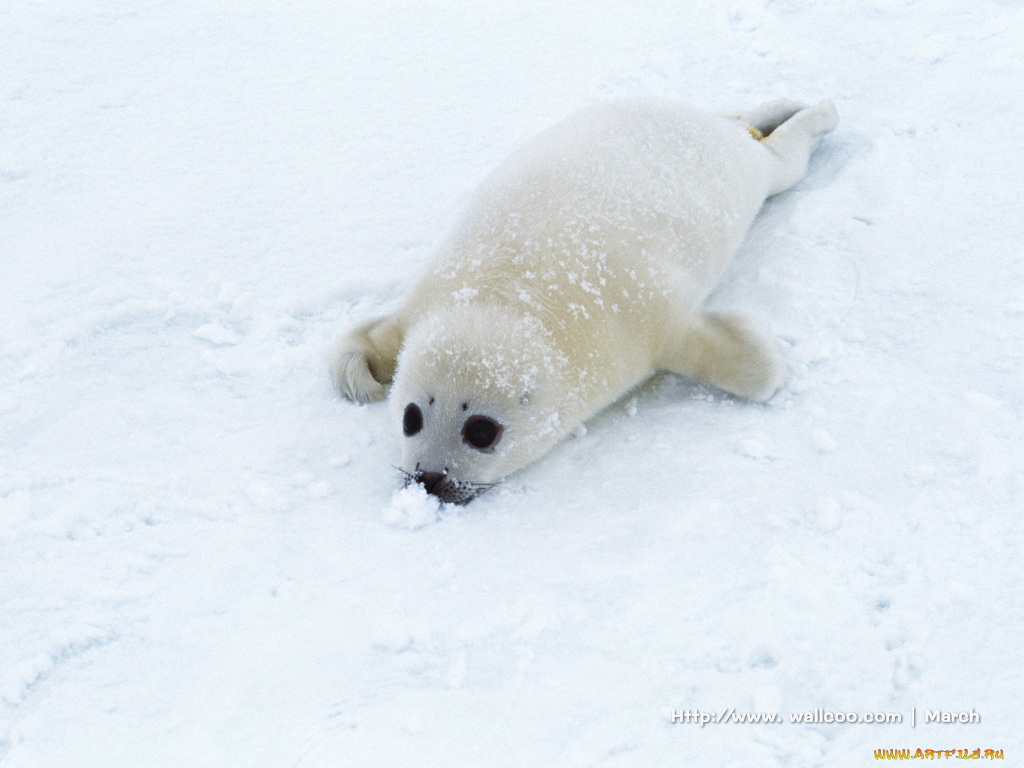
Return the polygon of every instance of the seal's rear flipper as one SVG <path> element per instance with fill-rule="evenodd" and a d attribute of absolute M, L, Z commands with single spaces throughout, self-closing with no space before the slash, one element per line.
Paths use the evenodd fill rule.
<path fill-rule="evenodd" d="M 786 190 L 794 185 L 805 175 L 810 157 L 824 135 L 835 129 L 838 123 L 838 113 L 832 102 L 825 100 L 813 107 L 800 110 L 765 136 L 761 144 L 768 149 L 775 163 L 769 196 Z"/>
<path fill-rule="evenodd" d="M 809 105 L 801 102 L 788 100 L 778 100 L 764 103 L 744 112 L 729 114 L 727 117 L 741 121 L 747 126 L 756 128 L 763 138 L 770 136 L 773 131 L 800 111 L 807 109 Z"/>

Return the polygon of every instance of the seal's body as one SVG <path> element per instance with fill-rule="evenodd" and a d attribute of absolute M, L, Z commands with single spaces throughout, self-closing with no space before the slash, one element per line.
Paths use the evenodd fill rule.
<path fill-rule="evenodd" d="M 338 342 L 333 369 L 336 384 L 344 396 L 363 402 L 384 397 L 384 385 L 394 378 L 391 400 L 403 433 L 403 470 L 444 500 L 461 502 L 543 454 L 573 428 L 659 369 L 701 379 L 741 397 L 764 401 L 784 383 L 785 366 L 773 343 L 756 324 L 736 314 L 702 310 L 766 197 L 788 188 L 804 175 L 809 157 L 822 135 L 836 127 L 837 115 L 829 101 L 812 108 L 793 102 L 772 102 L 745 114 L 724 117 L 673 104 L 629 101 L 589 107 L 535 137 L 494 171 L 475 193 L 469 208 L 397 313 L 358 328 Z"/>

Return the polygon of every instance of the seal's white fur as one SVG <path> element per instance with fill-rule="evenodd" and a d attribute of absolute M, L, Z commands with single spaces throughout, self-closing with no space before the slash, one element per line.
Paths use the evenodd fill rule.
<path fill-rule="evenodd" d="M 342 395 L 362 402 L 385 397 L 384 385 L 395 378 L 391 397 L 398 425 L 408 403 L 416 403 L 423 413 L 423 430 L 403 439 L 403 469 L 414 476 L 424 471 L 444 474 L 447 485 L 492 483 L 537 458 L 584 420 L 659 369 L 701 379 L 742 397 L 764 401 L 784 383 L 785 366 L 774 344 L 757 324 L 737 314 L 702 311 L 702 303 L 718 282 L 765 198 L 799 181 L 821 136 L 835 127 L 838 117 L 830 101 L 811 108 L 795 102 L 773 102 L 741 114 L 720 117 L 677 104 L 625 101 L 587 108 L 535 137 L 494 171 L 476 192 L 467 211 L 397 313 L 356 329 L 338 342 L 332 371 Z M 501 437 L 493 449 L 484 453 L 462 442 L 462 424 L 472 414 L 486 415 L 503 425 Z M 747 129 L 755 125 L 766 137 L 758 142 Z"/>

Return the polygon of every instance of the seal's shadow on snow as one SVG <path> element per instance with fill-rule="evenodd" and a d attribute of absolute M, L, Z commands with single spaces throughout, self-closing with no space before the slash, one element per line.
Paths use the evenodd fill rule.
<path fill-rule="evenodd" d="M 841 179 L 848 164 L 871 144 L 862 135 L 830 135 L 810 159 L 807 175 L 792 189 L 767 199 L 716 290 L 709 297 L 705 305 L 717 309 L 735 309 L 751 314 L 767 325 L 772 335 L 792 347 L 817 336 L 835 332 L 853 306 L 859 289 L 860 273 L 857 254 L 852 251 L 844 228 L 848 214 L 848 203 Z"/>
<path fill-rule="evenodd" d="M 792 221 L 801 202 L 815 196 L 815 192 L 831 187 L 852 158 L 870 144 L 865 138 L 855 135 L 844 135 L 840 130 L 825 139 L 810 159 L 807 174 L 792 188 L 766 200 L 732 261 L 722 284 L 711 294 L 708 303 L 713 303 L 716 297 L 726 292 L 736 276 L 746 271 L 755 274 L 760 266 L 759 260 L 771 258 L 771 253 L 777 250 L 773 242 L 783 233 L 788 222 Z"/>

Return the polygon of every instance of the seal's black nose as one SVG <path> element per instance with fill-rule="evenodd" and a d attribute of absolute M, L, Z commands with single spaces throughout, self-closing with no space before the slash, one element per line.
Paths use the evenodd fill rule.
<path fill-rule="evenodd" d="M 439 484 L 444 476 L 442 473 L 432 472 L 421 472 L 416 477 L 416 481 L 425 487 L 427 493 L 432 494 L 440 490 Z"/>

